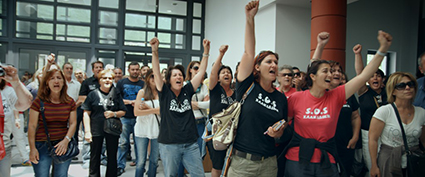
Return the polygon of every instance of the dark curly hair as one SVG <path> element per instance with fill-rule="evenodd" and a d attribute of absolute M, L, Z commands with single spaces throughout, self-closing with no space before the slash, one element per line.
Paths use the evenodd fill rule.
<path fill-rule="evenodd" d="M 311 77 L 310 78 L 310 74 L 312 74 L 316 75 L 318 70 L 319 70 L 320 65 L 324 64 L 328 64 L 328 65 L 330 64 L 329 61 L 325 60 L 315 60 L 317 61 L 313 61 L 309 66 L 307 70 L 307 73 L 305 78 L 307 86 L 310 87 L 314 86 L 313 85 L 313 81 Z"/>
<path fill-rule="evenodd" d="M 172 72 L 171 71 L 175 69 L 181 71 L 183 78 L 185 78 L 184 67 L 185 66 L 180 65 L 176 65 L 174 66 L 169 66 L 166 73 L 166 78 L 165 76 L 167 86 L 171 87 L 169 86 L 171 86 L 170 80 Z"/>

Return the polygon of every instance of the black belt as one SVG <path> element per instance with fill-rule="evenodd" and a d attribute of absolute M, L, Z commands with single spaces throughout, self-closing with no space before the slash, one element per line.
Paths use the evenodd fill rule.
<path fill-rule="evenodd" d="M 205 118 L 201 118 L 199 119 L 195 119 L 196 124 L 205 124 L 206 121 Z"/>
<path fill-rule="evenodd" d="M 240 157 L 253 161 L 262 161 L 270 157 L 265 156 L 262 156 L 248 153 L 236 150 L 237 149 L 233 148 L 233 152 L 232 155 L 236 155 L 236 156 Z"/>

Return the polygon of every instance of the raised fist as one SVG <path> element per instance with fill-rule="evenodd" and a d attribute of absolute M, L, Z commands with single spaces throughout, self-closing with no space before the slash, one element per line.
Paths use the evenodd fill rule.
<path fill-rule="evenodd" d="M 320 32 L 317 37 L 317 41 L 319 45 L 325 46 L 328 42 L 330 37 L 330 34 L 327 32 Z"/>
<path fill-rule="evenodd" d="M 377 40 L 378 38 L 378 40 L 380 44 L 380 52 L 385 52 L 383 53 L 387 52 L 392 43 L 392 36 L 388 33 L 385 32 L 381 30 L 379 30 Z"/>
<path fill-rule="evenodd" d="M 226 53 L 228 49 L 228 45 L 223 45 L 219 48 L 219 52 L 224 54 L 225 53 Z"/>
<path fill-rule="evenodd" d="M 254 17 L 258 11 L 259 5 L 259 1 L 257 0 L 256 0 L 249 2 L 245 7 L 245 12 L 247 17 Z"/>
<path fill-rule="evenodd" d="M 353 48 L 353 52 L 356 54 L 360 54 L 362 50 L 362 46 L 359 44 L 355 45 Z"/>
<path fill-rule="evenodd" d="M 204 54 L 206 51 L 206 54 L 208 54 L 210 49 L 210 41 L 206 39 L 203 40 Z"/>
<path fill-rule="evenodd" d="M 149 43 L 150 43 L 152 51 L 158 51 L 159 41 L 156 37 L 155 37 L 151 39 Z"/>

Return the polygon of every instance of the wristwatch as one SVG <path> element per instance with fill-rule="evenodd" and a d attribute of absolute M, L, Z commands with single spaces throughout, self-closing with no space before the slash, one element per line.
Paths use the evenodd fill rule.
<path fill-rule="evenodd" d="M 114 113 L 114 117 L 118 117 L 117 116 L 116 112 L 112 112 Z"/>

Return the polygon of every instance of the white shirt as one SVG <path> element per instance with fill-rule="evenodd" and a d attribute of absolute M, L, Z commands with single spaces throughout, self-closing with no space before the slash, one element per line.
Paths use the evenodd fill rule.
<path fill-rule="evenodd" d="M 1 92 L 2 102 L 5 116 L 4 121 L 4 134 L 3 138 L 5 145 L 6 149 L 11 145 L 10 136 L 12 132 L 15 120 L 14 117 L 15 104 L 16 104 L 18 98 L 13 88 L 9 86 L 5 86 L 5 87 Z"/>
<path fill-rule="evenodd" d="M 161 122 L 161 118 L 160 115 L 150 114 L 149 115 L 141 116 L 137 116 L 136 121 L 136 123 L 134 127 L 134 133 L 136 137 L 140 137 L 152 139 L 157 139 L 159 134 L 159 126 L 158 122 Z M 153 108 L 159 108 L 159 100 L 148 100 L 144 103 Z M 153 102 L 154 104 L 151 103 Z"/>
<path fill-rule="evenodd" d="M 197 119 L 208 116 L 207 110 L 209 107 L 209 101 L 203 101 L 204 98 L 209 95 L 209 91 L 207 87 L 207 85 L 203 84 L 202 85 L 199 91 L 200 92 L 195 92 L 195 93 L 192 97 L 192 101 L 194 101 L 198 102 L 198 107 L 201 108 L 197 110 L 193 109 L 194 117 Z M 186 85 L 186 82 L 184 82 L 184 85 Z"/>
<path fill-rule="evenodd" d="M 398 122 L 397 117 L 393 108 L 390 103 L 386 105 L 382 106 L 377 109 L 373 116 L 379 120 L 384 121 L 385 125 L 380 137 L 380 141 L 384 144 L 389 146 L 394 147 L 404 146 L 403 139 L 400 126 Z M 403 123 L 403 127 L 405 131 L 407 141 L 409 148 L 414 146 L 419 145 L 419 138 L 422 132 L 422 128 L 425 124 L 425 111 L 423 108 L 415 106 L 415 111 L 413 119 L 408 125 Z M 406 157 L 407 156 L 403 155 L 402 160 L 402 167 L 406 167 Z"/>
<path fill-rule="evenodd" d="M 73 98 L 74 101 L 77 101 L 79 95 L 80 87 L 81 89 L 81 84 L 77 81 L 73 79 L 72 78 L 70 82 L 66 81 L 68 82 L 66 82 L 68 87 L 67 92 L 68 95 L 72 98 Z"/>

